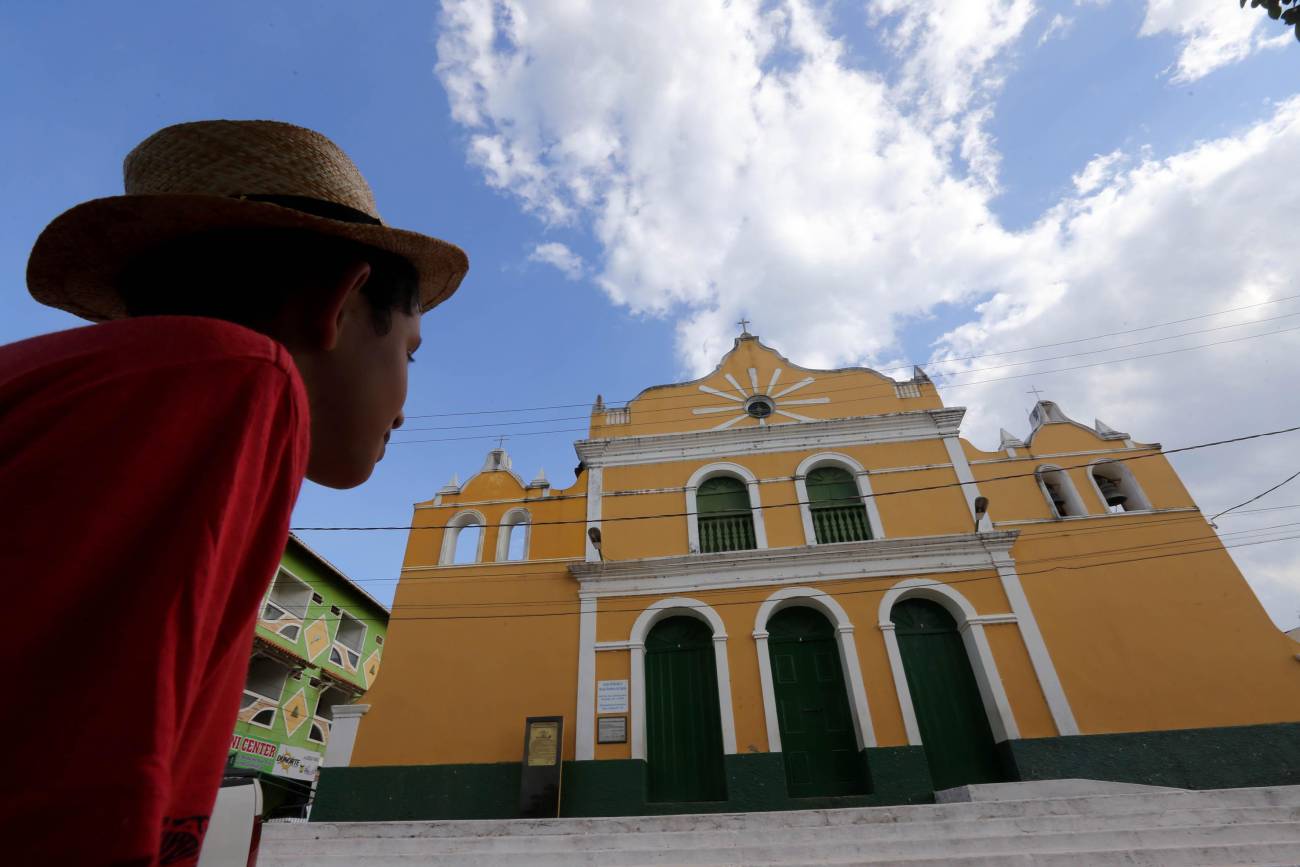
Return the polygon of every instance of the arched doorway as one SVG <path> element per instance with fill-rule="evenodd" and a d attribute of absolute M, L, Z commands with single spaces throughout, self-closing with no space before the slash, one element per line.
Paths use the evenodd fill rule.
<path fill-rule="evenodd" d="M 811 608 L 799 606 L 782 609 L 767 622 L 768 642 L 788 792 L 791 797 L 858 794 L 867 791 L 865 769 L 855 735 L 846 687 L 833 627 L 824 615 Z"/>
<path fill-rule="evenodd" d="M 954 618 L 938 603 L 922 599 L 906 599 L 894 605 L 890 613 L 917 722 L 935 790 L 977 783 L 994 782 L 1004 780 L 988 719 L 967 653 Z"/>
<path fill-rule="evenodd" d="M 664 618 L 652 628 L 645 642 L 647 796 L 650 801 L 710 801 L 726 799 L 726 790 L 717 678 L 711 629 L 707 624 L 687 615 Z"/>

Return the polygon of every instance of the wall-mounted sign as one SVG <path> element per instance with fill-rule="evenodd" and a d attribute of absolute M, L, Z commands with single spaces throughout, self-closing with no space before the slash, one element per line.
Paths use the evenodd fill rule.
<path fill-rule="evenodd" d="M 627 716 L 605 716 L 597 718 L 597 743 L 627 743 Z"/>
<path fill-rule="evenodd" d="M 628 713 L 629 680 L 598 680 L 597 701 L 597 714 Z"/>
<path fill-rule="evenodd" d="M 252 769 L 277 776 L 307 781 L 315 780 L 322 753 L 306 748 L 289 746 L 234 734 L 231 744 L 232 755 L 227 760 L 231 767 Z"/>

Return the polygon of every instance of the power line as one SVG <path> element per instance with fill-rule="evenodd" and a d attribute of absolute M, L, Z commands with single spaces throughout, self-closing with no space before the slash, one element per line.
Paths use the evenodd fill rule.
<path fill-rule="evenodd" d="M 1129 558 L 1077 566 L 1056 566 L 1018 573 L 1022 578 L 1057 571 L 1077 571 L 1123 564 L 1194 555 L 1300 539 L 1300 534 L 1273 539 L 1250 541 L 1224 545 L 1212 536 L 1204 540 L 1215 544 L 1195 550 L 1171 552 L 1144 557 Z M 358 620 L 372 622 L 387 622 L 483 620 L 499 620 L 580 615 L 579 609 L 571 611 L 489 615 L 402 616 L 392 615 L 386 621 L 380 618 L 353 618 Z M 1000 580 L 998 575 L 980 575 L 971 577 L 909 585 L 909 588 L 950 586 L 979 581 Z M 837 593 L 836 597 L 888 592 L 894 585 L 848 590 Z M 719 600 L 707 605 L 713 608 L 737 605 L 751 605 L 760 599 Z M 646 606 L 634 608 L 615 608 L 601 609 L 598 613 L 640 613 Z M 578 600 L 564 599 L 549 604 L 572 605 Z M 889 580 L 898 576 L 884 577 L 865 577 L 860 580 Z M 394 606 L 393 611 L 405 610 L 407 606 Z M 508 606 L 514 603 L 506 601 L 493 605 Z M 466 605 L 447 604 L 450 609 Z"/>
<path fill-rule="evenodd" d="M 875 369 L 876 372 L 897 371 L 906 371 L 916 366 L 975 360 L 1083 342 L 1145 331 L 1279 303 L 1298 299 L 1300 295 L 1293 295 L 1256 303 L 1164 322 L 1100 334 L 1089 337 L 1077 338 L 996 352 L 934 360 L 919 364 L 911 362 L 894 367 Z M 521 412 L 533 412 L 554 409 L 568 409 L 591 406 L 590 400 L 578 403 L 493 410 L 473 410 L 439 413 L 406 415 L 407 418 L 433 418 L 472 415 L 501 414 Z M 641 402 L 676 398 L 641 397 L 611 402 L 616 403 L 627 403 L 636 398 Z M 862 367 L 845 371 L 827 371 L 828 375 L 843 375 L 861 372 Z M 1253 323 L 1238 323 L 1244 325 Z"/>
<path fill-rule="evenodd" d="M 1119 463 L 1170 455 L 1290 433 L 1300 430 L 1300 425 L 1160 451 L 1151 451 L 1144 454 L 1109 458 L 1105 460 Z M 433 525 L 418 525 L 299 527 L 290 528 L 295 532 L 322 532 L 400 530 L 446 530 L 447 524 Z M 890 491 L 874 492 L 868 497 L 876 498 L 962 487 L 964 482 L 954 482 Z M 611 516 L 598 519 L 601 524 L 628 521 L 697 516 L 698 512 L 674 512 L 637 516 Z M 1017 473 L 977 480 L 977 485 L 1036 476 L 1037 470 L 1025 473 Z M 529 526 L 545 526 L 587 524 L 587 518 L 531 522 Z M 759 504 L 757 508 L 765 509 L 786 508 L 812 504 L 807 501 L 794 501 L 789 503 Z M 1059 468 L 1065 471 L 1090 466 L 1090 462 Z M 478 525 L 499 527 L 503 524 Z"/>
<path fill-rule="evenodd" d="M 1224 345 L 1267 336 L 1300 331 L 1300 325 L 1289 328 L 1168 350 L 1160 352 L 1140 354 L 1117 359 L 1108 359 L 1090 363 L 1040 371 L 956 383 L 950 382 L 942 384 L 945 390 L 1030 377 L 1037 377 L 1113 364 L 1159 357 Z M 414 440 L 392 440 L 389 445 L 397 445 L 489 439 L 497 439 L 497 435 L 470 435 L 472 436 L 448 437 Z M 511 436 L 517 437 L 588 432 L 588 428 L 570 428 L 520 432 Z M 850 391 L 866 388 L 863 386 L 854 386 L 843 389 L 826 389 L 809 394 L 826 394 L 838 391 Z M 682 399 L 681 395 L 672 399 Z"/>
<path fill-rule="evenodd" d="M 1279 316 L 1171 335 L 1098 349 L 957 371 L 949 374 L 934 374 L 950 376 L 977 373 L 1108 352 L 1196 335 L 1300 316 L 1300 311 Z M 551 423 L 552 422 L 589 419 L 591 414 L 583 416 L 572 416 L 552 418 L 479 423 L 474 424 L 408 428 L 399 429 L 404 433 L 446 430 L 458 430 Z M 877 384 L 804 392 L 805 396 L 860 390 L 867 392 L 878 390 L 883 395 L 893 394 L 893 384 Z M 693 413 L 656 421 L 638 421 L 638 426 L 673 424 L 699 418 Z M 638 409 L 638 416 L 679 411 L 680 407 Z M 698 395 L 690 394 L 655 399 L 666 400 L 698 399 Z M 1262 334 L 1248 337 L 1269 336 Z"/>
<path fill-rule="evenodd" d="M 1253 497 L 1237 505 L 1218 513 L 1208 520 L 1212 526 L 1215 520 L 1235 510 L 1241 506 L 1247 505 L 1260 499 L 1270 493 L 1277 490 L 1292 481 L 1300 475 L 1299 470 L 1276 485 Z"/>

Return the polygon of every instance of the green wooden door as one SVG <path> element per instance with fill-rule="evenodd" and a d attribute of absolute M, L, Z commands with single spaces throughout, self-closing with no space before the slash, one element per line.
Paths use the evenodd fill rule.
<path fill-rule="evenodd" d="M 913 599 L 900 602 L 891 611 L 908 686 L 935 789 L 939 790 L 962 785 L 1003 780 L 988 719 L 965 647 L 953 617 L 939 604 L 924 600 Z"/>
<path fill-rule="evenodd" d="M 701 621 L 685 616 L 667 618 L 656 625 L 647 637 L 645 655 L 646 720 L 648 781 L 649 801 L 713 801 L 726 799 L 718 690 L 711 628 Z"/>
<path fill-rule="evenodd" d="M 819 611 L 804 607 L 791 607 L 780 611 L 768 621 L 769 648 L 788 791 L 791 797 L 859 794 L 867 790 L 864 764 L 857 743 L 835 635 L 831 623 Z"/>

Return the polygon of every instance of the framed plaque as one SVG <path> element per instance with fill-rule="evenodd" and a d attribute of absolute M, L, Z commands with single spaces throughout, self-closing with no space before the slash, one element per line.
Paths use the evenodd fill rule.
<path fill-rule="evenodd" d="M 554 818 L 559 816 L 563 746 L 563 716 L 531 717 L 526 719 L 520 783 L 520 816 L 524 818 Z"/>
<path fill-rule="evenodd" d="M 627 716 L 603 716 L 597 718 L 597 743 L 627 743 Z"/>

